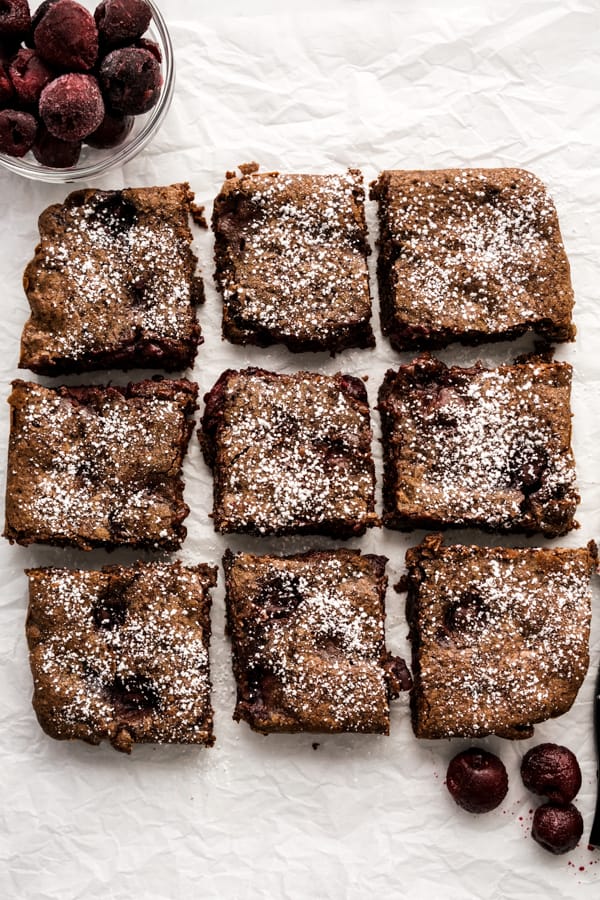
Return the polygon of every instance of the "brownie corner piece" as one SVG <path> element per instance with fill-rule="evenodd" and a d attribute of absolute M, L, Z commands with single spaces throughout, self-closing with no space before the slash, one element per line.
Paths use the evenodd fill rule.
<path fill-rule="evenodd" d="M 255 368 L 242 370 L 226 370 L 205 398 L 206 404 L 199 435 L 206 461 L 213 470 L 213 517 L 215 529 L 221 533 L 238 532 L 265 535 L 315 533 L 344 538 L 363 534 L 366 528 L 379 523 L 374 506 L 374 466 L 371 450 L 372 435 L 367 394 L 363 381 L 352 376 L 339 374 L 329 376 L 311 372 L 278 374 Z"/>
<path fill-rule="evenodd" d="M 571 440 L 570 388 L 572 372 L 571 365 L 534 358 L 488 370 L 479 364 L 471 368 L 450 367 L 425 354 L 397 370 L 389 370 L 380 389 L 378 406 L 382 422 L 384 465 L 384 526 L 404 530 L 415 528 L 477 527 L 495 533 L 519 532 L 553 537 L 563 535 L 577 526 L 574 516 L 579 499 Z"/>
<path fill-rule="evenodd" d="M 404 661 L 386 652 L 384 630 L 384 601 L 386 588 L 385 557 L 362 554 L 355 550 L 343 549 L 282 556 L 262 556 L 227 551 L 224 560 L 228 630 L 232 640 L 233 668 L 237 686 L 237 701 L 233 719 L 246 721 L 253 730 L 266 734 L 280 732 L 335 732 L 389 733 L 389 701 L 412 684 Z"/>
<path fill-rule="evenodd" d="M 568 260 L 563 245 L 555 206 L 542 182 L 530 172 L 513 168 L 489 169 L 452 169 L 432 171 L 384 171 L 371 186 L 371 198 L 378 200 L 380 228 L 378 266 L 382 329 L 397 350 L 430 349 L 456 341 L 470 344 L 514 338 L 530 330 L 551 341 L 573 341 L 576 332 L 572 319 L 573 297 Z"/>
<path fill-rule="evenodd" d="M 245 167 L 240 177 L 230 174 L 215 201 L 212 222 L 215 239 L 216 282 L 223 298 L 223 336 L 234 343 L 264 346 L 280 342 L 293 351 L 327 351 L 334 353 L 352 347 L 367 348 L 376 345 L 370 322 L 372 311 L 366 258 L 369 252 L 364 206 L 364 192 L 361 173 L 353 168 L 340 175 L 281 174 L 276 172 L 260 173 Z"/>
<path fill-rule="evenodd" d="M 412 724 L 418 738 L 482 737 L 491 734 L 513 739 L 532 737 L 535 724 L 566 713 L 573 704 L 588 667 L 591 608 L 590 578 L 597 566 L 597 549 L 591 544 L 582 549 L 544 548 L 489 548 L 459 545 L 444 546 L 441 535 L 431 535 L 407 552 L 406 603 L 414 683 L 411 698 Z"/>
<path fill-rule="evenodd" d="M 189 219 L 192 212 L 193 195 L 187 183 L 167 186 L 106 191 L 87 189 L 72 192 L 63 203 L 48 207 L 39 218 L 40 241 L 33 258 L 25 270 L 23 284 L 32 311 L 22 333 L 19 367 L 52 376 L 109 368 L 160 368 L 170 372 L 191 367 L 202 339 L 194 307 L 204 299 L 202 280 L 196 273 L 197 259 L 193 250 Z"/>
<path fill-rule="evenodd" d="M 9 399 L 11 417 L 8 458 L 5 537 L 24 546 L 36 542 L 83 549 L 124 547 L 172 550 L 179 548 L 187 532 L 182 523 L 190 510 L 183 500 L 182 464 L 191 435 L 198 388 L 192 381 L 163 379 L 142 381 L 124 386 L 48 387 L 16 379 Z"/>
<path fill-rule="evenodd" d="M 57 740 L 80 739 L 95 745 L 107 739 L 115 749 L 129 753 L 135 743 L 180 743 L 210 746 L 214 743 L 209 656 L 211 588 L 216 584 L 217 568 L 204 564 L 184 566 L 179 563 L 137 563 L 132 567 L 108 566 L 96 571 L 49 568 L 27 570 L 30 597 L 26 629 L 34 687 L 33 705 L 42 729 Z"/>

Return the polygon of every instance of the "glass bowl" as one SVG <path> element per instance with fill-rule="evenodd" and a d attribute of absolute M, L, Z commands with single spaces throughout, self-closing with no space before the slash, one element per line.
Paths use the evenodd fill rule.
<path fill-rule="evenodd" d="M 99 150 L 83 144 L 80 158 L 75 166 L 59 169 L 39 164 L 31 152 L 21 159 L 0 153 L 0 165 L 10 171 L 30 179 L 52 183 L 65 183 L 86 179 L 90 179 L 131 160 L 150 142 L 162 123 L 169 109 L 173 94 L 175 79 L 175 73 L 172 43 L 163 17 L 153 0 L 146 0 L 152 11 L 153 16 L 149 29 L 143 36 L 156 42 L 161 49 L 163 84 L 158 101 L 154 107 L 146 113 L 135 117 L 133 128 L 123 143 L 114 148 Z M 78 0 L 92 12 L 100 1 L 89 2 Z"/>

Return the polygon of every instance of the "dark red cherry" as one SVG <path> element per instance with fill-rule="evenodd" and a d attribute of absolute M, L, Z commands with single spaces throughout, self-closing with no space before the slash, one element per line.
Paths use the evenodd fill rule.
<path fill-rule="evenodd" d="M 483 813 L 491 811 L 501 803 L 508 791 L 508 777 L 503 763 L 497 756 L 483 749 L 472 747 L 456 755 L 449 764 L 446 779 L 446 785 L 455 802 L 464 809 L 473 813 Z"/>
<path fill-rule="evenodd" d="M 568 852 L 576 847 L 583 833 L 583 819 L 576 807 L 571 804 L 565 806 L 549 803 L 541 806 L 535 811 L 532 826 L 532 836 L 543 848 L 556 855 Z"/>

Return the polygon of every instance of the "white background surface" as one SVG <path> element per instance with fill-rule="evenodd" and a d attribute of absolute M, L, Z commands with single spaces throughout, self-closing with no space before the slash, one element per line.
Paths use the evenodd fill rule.
<path fill-rule="evenodd" d="M 12 547 L 3 541 L 0 644 L 0 898 L 140 898 L 146 900 L 201 898 L 349 898 L 592 898 L 600 888 L 600 852 L 586 849 L 597 784 L 591 718 L 594 677 L 600 654 L 600 630 L 594 622 L 590 672 L 573 710 L 561 719 L 537 727 L 535 739 L 517 744 L 492 738 L 482 743 L 501 755 L 509 771 L 510 791 L 502 807 L 487 816 L 472 817 L 455 807 L 443 784 L 448 759 L 469 742 L 418 742 L 412 737 L 405 699 L 394 705 L 391 736 L 260 736 L 231 721 L 234 697 L 228 645 L 223 635 L 222 585 L 214 593 L 212 653 L 217 742 L 213 749 L 137 747 L 129 759 L 108 748 L 55 742 L 41 733 L 30 706 L 31 684 L 23 627 L 26 608 L 25 565 L 114 563 L 134 556 Z M 599 3 L 580 0 L 427 4 L 257 0 L 253 3 L 166 0 L 161 4 L 175 44 L 178 79 L 173 105 L 161 133 L 141 157 L 97 182 L 98 187 L 142 186 L 188 179 L 208 212 L 226 170 L 250 159 L 283 171 L 337 171 L 349 165 L 361 167 L 368 182 L 383 168 L 519 165 L 544 178 L 556 200 L 576 290 L 578 342 L 557 352 L 574 364 L 574 444 L 583 501 L 578 515 L 582 528 L 558 543 L 575 547 L 598 535 L 600 432 L 600 328 L 596 309 L 600 236 L 600 108 Z M 232 348 L 220 341 L 220 303 L 212 285 L 212 237 L 196 231 L 208 302 L 199 314 L 205 337 L 193 374 L 204 394 L 227 365 L 259 364 L 278 370 L 305 368 L 370 375 L 368 387 L 372 404 L 385 369 L 409 358 L 393 352 L 379 334 L 375 351 L 349 351 L 332 360 L 324 355 L 291 356 L 283 349 Z M 18 337 L 28 311 L 20 277 L 37 241 L 36 217 L 47 204 L 62 200 L 70 188 L 35 184 L 0 171 L 2 319 L 0 365 L 3 398 L 17 372 Z M 554 859 L 528 837 L 534 800 L 522 787 L 517 769 L 525 749 L 544 739 L 568 744 L 580 757 L 584 783 L 576 802 L 585 818 L 584 838 L 578 851 Z M 320 539 L 265 541 L 215 536 L 210 524 L 211 480 L 194 439 L 186 468 L 189 536 L 180 555 L 186 561 L 219 561 L 225 546 L 288 550 L 328 544 Z M 402 571 L 405 547 L 423 537 L 375 531 L 353 545 L 388 555 L 391 585 Z M 402 600 L 390 589 L 388 596 L 388 646 L 406 652 Z M 507 361 L 515 348 L 504 346 L 444 352 L 446 361 Z M 8 408 L 0 416 L 0 458 L 5 469 Z M 456 539 L 489 542 L 486 537 L 464 531 Z"/>

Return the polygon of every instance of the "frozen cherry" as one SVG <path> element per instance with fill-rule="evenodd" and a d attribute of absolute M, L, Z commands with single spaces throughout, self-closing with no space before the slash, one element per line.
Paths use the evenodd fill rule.
<path fill-rule="evenodd" d="M 54 78 L 54 73 L 39 56 L 35 50 L 23 48 L 17 54 L 11 63 L 9 70 L 10 77 L 18 100 L 23 107 L 36 106 L 43 88 Z"/>
<path fill-rule="evenodd" d="M 4 38 L 0 36 L 0 63 L 1 63 L 7 66 L 20 48 L 21 44 L 21 40 L 18 38 L 14 39 L 8 38 Z"/>
<path fill-rule="evenodd" d="M 75 165 L 79 158 L 81 150 L 81 142 L 69 142 L 61 140 L 50 133 L 43 124 L 40 124 L 36 138 L 32 148 L 33 155 L 43 165 L 54 168 L 67 168 Z"/>
<path fill-rule="evenodd" d="M 35 139 L 37 128 L 37 121 L 30 113 L 9 109 L 0 111 L 0 151 L 14 157 L 23 157 L 31 148 Z"/>
<path fill-rule="evenodd" d="M 127 115 L 138 115 L 146 112 L 155 105 L 159 97 L 162 81 L 159 63 L 152 53 L 144 49 L 130 47 L 112 51 L 105 58 L 100 67 L 100 82 L 109 107 L 114 111 Z"/>
<path fill-rule="evenodd" d="M 446 779 L 446 785 L 455 802 L 464 809 L 473 813 L 483 813 L 493 810 L 502 802 L 508 791 L 508 777 L 503 763 L 497 756 L 483 749 L 472 747 L 456 755 L 449 764 Z"/>
<path fill-rule="evenodd" d="M 84 140 L 87 144 L 97 149 L 107 149 L 117 146 L 123 142 L 132 129 L 134 122 L 133 116 L 123 116 L 116 114 L 105 113 L 104 119 L 98 128 Z"/>
<path fill-rule="evenodd" d="M 527 751 L 521 763 L 521 774 L 525 787 L 534 793 L 544 796 L 556 803 L 565 805 L 570 803 L 580 789 L 582 780 L 581 771 L 575 755 L 566 747 L 551 743 L 543 743 Z"/>
<path fill-rule="evenodd" d="M 548 803 L 537 808 L 534 814 L 531 833 L 534 840 L 551 853 L 556 854 L 562 854 L 574 849 L 577 845 L 583 833 L 583 819 L 576 807 L 571 804 L 565 806 Z"/>
<path fill-rule="evenodd" d="M 0 37 L 9 39 L 16 38 L 20 40 L 26 35 L 30 27 L 31 17 L 28 0 L 0 0 Z"/>
<path fill-rule="evenodd" d="M 90 12 L 74 0 L 59 0 L 49 6 L 36 28 L 34 34 L 35 46 L 41 57 L 51 65 L 61 70 L 74 71 L 86 71 L 94 67 L 98 54 L 98 34 L 94 18 Z"/>
<path fill-rule="evenodd" d="M 104 118 L 104 105 L 101 93 L 95 78 L 79 73 L 69 73 L 59 77 L 46 86 L 42 92 L 39 103 L 40 116 L 49 132 L 64 141 L 80 141 L 97 129 Z"/>
<path fill-rule="evenodd" d="M 60 0 L 43 0 L 32 15 L 30 29 L 28 34 L 25 39 L 25 45 L 32 49 L 35 48 L 34 37 L 34 33 L 37 26 L 49 8 L 51 6 Z"/>
<path fill-rule="evenodd" d="M 12 82 L 10 79 L 7 68 L 2 64 L 0 62 L 0 109 L 11 105 L 14 95 L 14 90 Z"/>
<path fill-rule="evenodd" d="M 362 403 L 367 403 L 368 401 L 367 393 L 365 385 L 362 379 L 358 377 L 350 375 L 342 375 L 340 381 L 340 387 L 344 394 L 348 397 Z M 248 214 L 252 214 L 251 209 Z"/>
<path fill-rule="evenodd" d="M 94 15 L 99 34 L 100 41 L 106 48 L 114 48 L 133 43 L 138 38 L 146 31 L 152 18 L 152 12 L 145 0 L 103 0 L 96 9 Z"/>
<path fill-rule="evenodd" d="M 156 58 L 159 63 L 162 63 L 162 53 L 159 44 L 154 41 L 150 40 L 146 38 L 141 38 L 135 42 L 135 46 L 141 49 L 148 50 Z"/>

